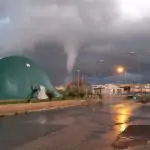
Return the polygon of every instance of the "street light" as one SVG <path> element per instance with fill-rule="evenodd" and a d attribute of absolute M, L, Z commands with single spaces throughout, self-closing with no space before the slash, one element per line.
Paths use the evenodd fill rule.
<path fill-rule="evenodd" d="M 95 62 L 99 65 L 103 65 L 104 64 L 104 60 L 102 59 L 99 60 Z M 97 81 L 98 82 L 99 73 L 96 73 Z M 100 75 L 102 76 L 102 73 L 100 69 L 98 72 L 100 71 Z"/>
<path fill-rule="evenodd" d="M 80 76 L 80 70 L 77 70 L 77 75 L 78 73 L 77 78 L 78 78 L 77 80 L 78 84 L 77 82 L 78 86 L 78 91 L 79 89 Z"/>
<path fill-rule="evenodd" d="M 117 73 L 122 74 L 124 73 L 125 81 L 125 83 L 127 83 L 126 79 L 127 81 L 126 76 L 126 68 L 123 66 L 118 66 L 116 69 Z"/>
<path fill-rule="evenodd" d="M 139 58 L 139 54 L 134 51 L 129 53 L 132 55 L 138 56 L 137 57 L 138 61 L 137 59 L 138 71 L 139 75 L 141 75 L 141 78 L 140 79 L 142 84 L 143 77 L 142 79 L 141 70 L 141 63 Z M 140 90 L 142 93 L 142 86 L 140 86 Z M 150 52 L 149 50 L 148 52 Z"/>
<path fill-rule="evenodd" d="M 141 65 L 139 57 L 139 54 L 137 52 L 133 51 L 129 52 L 129 54 L 136 56 L 138 60 L 137 59 L 138 71 L 139 75 L 141 75 Z M 141 77 L 141 81 L 142 83 L 142 79 Z"/>
<path fill-rule="evenodd" d="M 118 67 L 117 68 L 117 72 L 119 73 L 123 73 L 125 71 L 124 67 L 120 66 Z"/>
<path fill-rule="evenodd" d="M 132 54 L 136 54 L 135 53 L 134 51 L 132 51 L 128 53 Z"/>
<path fill-rule="evenodd" d="M 104 62 L 104 60 L 100 60 L 100 64 L 103 64 Z"/>

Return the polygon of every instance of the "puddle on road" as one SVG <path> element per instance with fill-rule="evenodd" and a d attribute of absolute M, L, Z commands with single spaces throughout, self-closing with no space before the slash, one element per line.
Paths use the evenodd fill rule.
<path fill-rule="evenodd" d="M 150 121 L 150 117 L 148 117 L 149 115 L 150 114 L 145 112 L 149 112 L 149 109 L 150 107 L 139 107 L 136 109 L 131 109 L 133 108 L 129 106 L 127 107 L 123 107 L 113 108 L 112 111 L 117 114 L 112 117 L 114 118 L 112 118 L 115 123 L 114 123 L 117 134 L 119 134 L 116 139 L 112 144 L 111 146 L 115 149 L 113 150 L 124 150 L 130 148 L 135 148 L 140 146 L 144 147 L 146 146 L 150 146 L 147 144 L 150 144 L 150 124 L 149 126 Z M 145 118 L 145 115 L 148 115 L 146 116 Z M 139 116 L 141 117 L 138 117 Z"/>
<path fill-rule="evenodd" d="M 116 109 L 112 110 L 117 114 L 114 115 L 112 119 L 113 119 L 115 127 L 116 132 L 118 133 L 122 132 L 126 129 L 129 124 L 129 119 L 131 116 L 132 115 L 128 115 L 132 113 L 132 111 L 130 107 L 123 107 L 120 109 Z"/>
<path fill-rule="evenodd" d="M 150 125 L 131 125 L 127 127 L 124 131 L 119 134 L 117 138 L 112 145 L 112 146 L 114 149 L 115 150 L 121 150 L 126 149 L 130 147 L 140 146 L 142 146 L 140 145 L 145 146 L 149 143 L 150 139 Z"/>

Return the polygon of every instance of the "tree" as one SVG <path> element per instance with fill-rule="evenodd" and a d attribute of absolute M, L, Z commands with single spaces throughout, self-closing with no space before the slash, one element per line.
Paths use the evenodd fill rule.
<path fill-rule="evenodd" d="M 50 100 L 51 100 L 55 97 L 54 92 L 50 91 L 47 91 L 46 93 L 49 99 Z"/>

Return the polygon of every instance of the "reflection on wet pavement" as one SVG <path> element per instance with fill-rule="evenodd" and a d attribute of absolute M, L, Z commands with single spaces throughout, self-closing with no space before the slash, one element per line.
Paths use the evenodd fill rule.
<path fill-rule="evenodd" d="M 131 107 L 121 107 L 121 109 L 114 109 L 114 112 L 118 113 L 113 117 L 115 117 L 114 120 L 116 121 L 115 126 L 116 124 L 116 128 L 115 128 L 118 132 L 119 133 L 118 136 L 114 142 L 113 141 L 112 147 L 117 150 L 122 149 L 120 150 L 134 147 L 138 147 L 142 145 L 144 148 L 144 150 L 149 143 L 150 139 L 150 113 L 149 115 L 150 110 L 150 106 L 146 106 L 140 105 L 142 106 L 137 105 L 139 106 L 134 109 Z M 120 130 L 120 134 L 119 132 Z M 149 147 L 148 149 L 150 149 Z M 133 150 L 132 148 L 131 150 Z M 141 148 L 140 150 L 142 150 Z"/>
<path fill-rule="evenodd" d="M 150 125 L 131 125 L 129 126 L 118 136 L 116 140 L 112 145 L 114 148 L 120 149 L 124 149 L 130 147 L 138 146 L 141 145 L 145 145 L 149 142 L 150 138 Z"/>
<path fill-rule="evenodd" d="M 150 134 L 150 106 L 146 104 L 147 105 L 141 105 L 134 103 L 130 104 L 123 101 L 121 101 L 120 104 L 115 104 L 99 106 L 81 107 L 69 108 L 61 110 L 57 110 L 36 113 L 32 113 L 27 115 L 22 115 L 14 117 L 0 118 L 0 150 L 40 150 L 57 150 L 66 150 L 105 150 L 120 149 L 131 148 L 127 150 L 150 150 L 149 144 Z"/>
<path fill-rule="evenodd" d="M 133 109 L 130 107 L 121 106 L 121 107 L 116 109 L 116 107 L 114 107 L 112 108 L 113 112 L 117 115 L 112 116 L 115 117 L 113 119 L 115 123 L 116 127 L 114 128 L 116 129 L 118 133 L 122 132 L 127 128 L 129 121 L 129 119 L 132 113 Z"/>

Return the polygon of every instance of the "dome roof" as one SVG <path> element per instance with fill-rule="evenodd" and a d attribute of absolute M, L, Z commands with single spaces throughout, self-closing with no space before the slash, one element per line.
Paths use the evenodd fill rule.
<path fill-rule="evenodd" d="M 0 99 L 27 99 L 30 97 L 32 90 L 32 88 L 31 87 L 35 85 L 41 85 L 45 86 L 47 90 L 54 92 L 56 97 L 60 97 L 61 95 L 55 90 L 50 81 L 48 77 L 42 68 L 38 65 L 32 60 L 28 58 L 19 56 L 9 56 L 11 57 L 7 57 L 0 59 Z"/>

